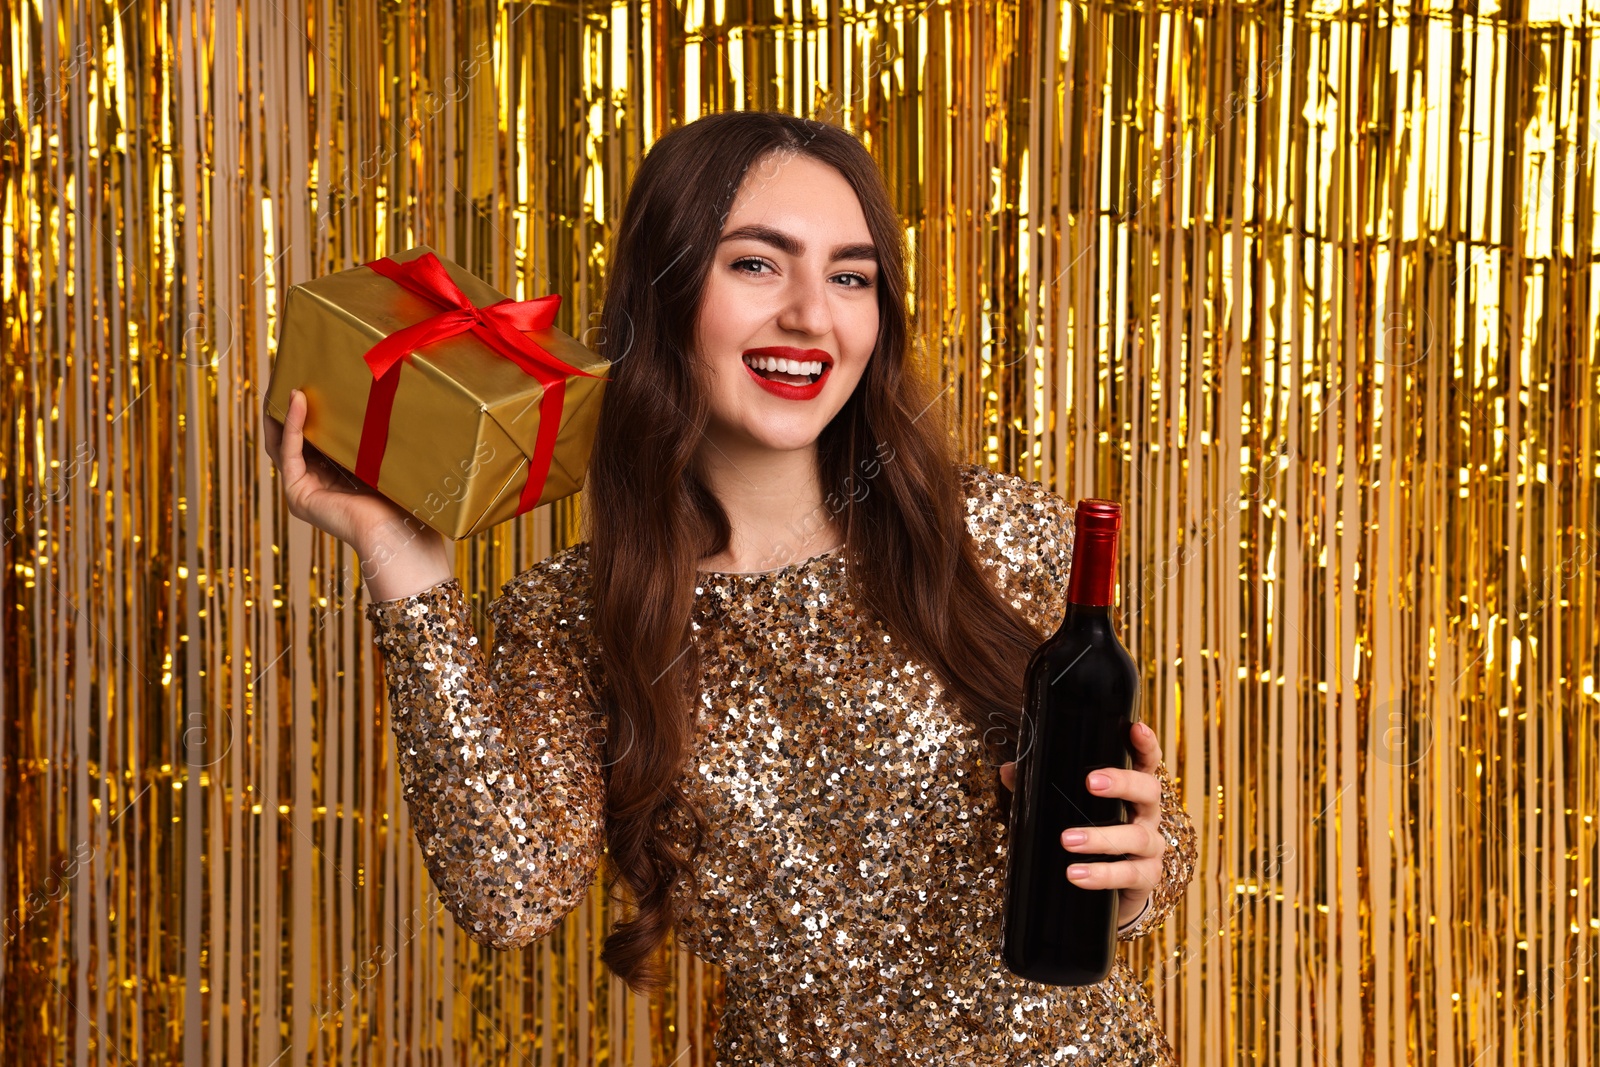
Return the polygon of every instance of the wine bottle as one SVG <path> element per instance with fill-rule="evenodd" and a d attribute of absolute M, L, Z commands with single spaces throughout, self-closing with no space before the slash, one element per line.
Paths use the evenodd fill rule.
<path fill-rule="evenodd" d="M 1119 891 L 1079 887 L 1065 876 L 1069 863 L 1120 860 L 1125 856 L 1068 852 L 1060 838 L 1069 827 L 1104 827 L 1128 821 L 1123 800 L 1091 794 L 1086 782 L 1093 769 L 1132 766 L 1131 730 L 1137 719 L 1138 676 L 1136 666 L 1114 631 L 1111 616 L 1121 509 L 1115 502 L 1083 498 L 1075 508 L 1075 537 L 1064 618 L 1058 630 L 1035 651 L 1025 672 L 1025 698 L 1008 835 L 1009 849 L 1003 913 L 1003 960 L 1020 977 L 1052 985 L 1086 985 L 1106 978 L 1115 957 Z"/>

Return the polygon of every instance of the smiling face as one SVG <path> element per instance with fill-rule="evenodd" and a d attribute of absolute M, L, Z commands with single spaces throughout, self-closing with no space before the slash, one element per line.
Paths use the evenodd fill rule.
<path fill-rule="evenodd" d="M 855 390 L 875 345 L 879 329 L 878 272 L 871 235 L 855 191 L 835 168 L 807 156 L 773 153 L 749 167 L 725 223 L 703 294 L 696 326 L 696 356 L 706 362 L 711 385 L 709 439 L 727 455 L 755 450 L 787 451 L 810 448 Z"/>

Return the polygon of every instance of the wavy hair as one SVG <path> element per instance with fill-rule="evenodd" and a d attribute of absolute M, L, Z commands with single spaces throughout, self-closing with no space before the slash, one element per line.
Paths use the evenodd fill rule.
<path fill-rule="evenodd" d="M 667 133 L 650 148 L 633 181 L 614 242 L 598 347 L 612 363 L 583 492 L 600 678 L 595 683 L 605 720 L 607 892 L 625 884 L 635 910 L 604 938 L 601 960 L 636 992 L 655 992 L 666 980 L 661 953 L 678 913 L 672 890 L 680 874 L 699 891 L 693 860 L 705 838 L 706 820 L 677 783 L 695 742 L 694 710 L 701 667 L 690 624 L 699 560 L 727 550 L 730 519 L 697 470 L 696 455 L 709 415 L 707 370 L 692 357 L 694 327 L 724 221 L 746 174 L 798 153 L 832 166 L 853 186 L 878 253 L 879 336 L 856 390 L 818 438 L 819 471 L 843 534 L 846 560 L 872 560 L 872 567 L 847 566 L 851 593 L 910 653 L 935 671 L 947 694 L 978 730 L 997 764 L 1016 755 L 1025 662 L 1043 637 L 985 578 L 968 534 L 945 406 L 910 355 L 903 231 L 878 166 L 853 135 L 834 125 L 778 112 L 730 111 L 705 117 Z M 995 774 L 994 817 L 1004 820 L 1010 797 Z M 670 827 L 687 828 L 689 841 L 683 848 Z"/>

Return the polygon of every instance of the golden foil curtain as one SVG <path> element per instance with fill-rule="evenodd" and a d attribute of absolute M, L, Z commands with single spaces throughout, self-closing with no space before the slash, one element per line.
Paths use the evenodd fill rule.
<path fill-rule="evenodd" d="M 478 948 L 439 910 L 399 800 L 378 670 L 352 555 L 287 515 L 260 445 L 260 400 L 285 286 L 425 241 L 516 297 L 562 292 L 564 330 L 593 330 L 611 228 L 641 154 L 661 132 L 713 109 L 778 106 L 857 129 L 887 172 L 907 224 L 926 361 L 952 393 L 969 457 L 1131 506 L 1122 602 L 1132 646 L 1146 667 L 1146 704 L 1206 844 L 1188 900 L 1163 931 L 1132 951 L 1184 1063 L 1587 1064 L 1600 1061 L 1600 841 L 1594 823 L 1600 767 L 1596 203 L 1597 16 L 1571 0 L 1456 7 L 1065 2 L 850 4 L 8 4 L 0 30 L 3 561 L 0 1061 L 87 1064 L 709 1064 L 720 975 L 683 954 L 671 993 L 647 1004 L 599 968 L 600 893 L 547 942 L 514 954 Z M 458 571 L 482 608 L 506 579 L 576 534 L 568 501 L 462 545 Z"/>

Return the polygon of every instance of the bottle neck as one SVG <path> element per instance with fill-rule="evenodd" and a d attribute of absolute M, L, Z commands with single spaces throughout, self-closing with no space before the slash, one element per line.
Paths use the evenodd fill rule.
<path fill-rule="evenodd" d="M 1076 608 L 1096 608 L 1107 609 L 1112 604 L 1115 586 L 1116 547 L 1116 533 L 1097 534 L 1080 531 L 1075 541 L 1067 595 L 1068 606 Z"/>
<path fill-rule="evenodd" d="M 1108 635 L 1115 639 L 1111 616 L 1112 608 L 1108 605 L 1077 605 L 1069 602 L 1066 606 L 1058 633 L 1063 635 L 1071 633 L 1084 637 L 1092 637 L 1099 634 Z"/>

